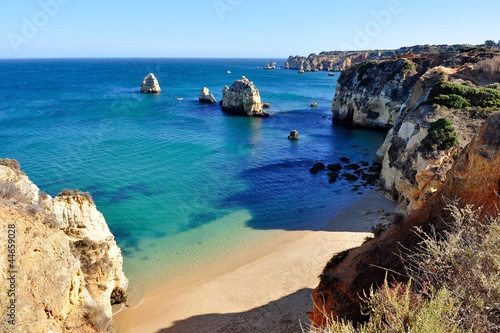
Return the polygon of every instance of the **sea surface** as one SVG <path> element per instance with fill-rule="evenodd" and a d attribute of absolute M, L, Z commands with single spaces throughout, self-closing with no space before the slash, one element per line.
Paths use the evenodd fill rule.
<path fill-rule="evenodd" d="M 138 295 L 154 283 L 163 284 L 188 275 L 190 271 L 222 262 L 226 256 L 239 253 L 240 249 L 254 247 L 286 230 L 320 230 L 336 215 L 360 198 L 368 189 L 352 190 L 353 184 L 342 179 L 330 185 L 326 172 L 311 174 L 309 170 L 315 162 L 334 163 L 345 155 L 354 162 L 371 161 L 386 134 L 382 132 L 355 129 L 332 123 L 330 108 L 339 74 L 330 78 L 326 72 L 299 74 L 291 70 L 262 70 L 263 66 L 272 59 L 73 59 L 69 60 L 0 60 L 0 158 L 15 158 L 40 189 L 55 197 L 63 188 L 89 190 L 123 251 L 125 272 Z M 259 89 L 263 102 L 271 103 L 270 118 L 246 118 L 223 113 L 218 105 L 205 105 L 197 102 L 201 89 L 206 86 L 220 101 L 223 87 L 242 77 L 248 77 Z M 140 95 L 139 90 L 144 76 L 151 72 L 158 78 L 163 93 L 156 95 Z M 292 129 L 301 133 L 297 142 L 286 139 Z M 319 103 L 318 109 L 309 107 L 312 102 Z M 278 67 L 284 63 L 284 59 L 277 59 Z"/>

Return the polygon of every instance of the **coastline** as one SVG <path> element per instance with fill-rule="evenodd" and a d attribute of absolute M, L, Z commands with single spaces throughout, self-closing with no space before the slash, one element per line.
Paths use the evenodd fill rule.
<path fill-rule="evenodd" d="M 318 284 L 318 276 L 333 254 L 360 245 L 369 234 L 371 226 L 381 222 L 380 218 L 384 212 L 393 212 L 397 204 L 384 197 L 381 193 L 372 190 L 353 205 L 344 210 L 320 231 L 297 231 L 285 232 L 257 249 L 249 249 L 251 255 L 237 258 L 238 266 L 230 272 L 214 276 L 199 275 L 198 281 L 173 290 L 166 287 L 145 298 L 138 306 L 125 309 L 114 316 L 115 328 L 122 333 L 147 332 L 238 332 L 242 331 L 263 332 L 298 330 L 300 322 L 308 324 L 306 312 L 312 310 L 311 292 Z"/>

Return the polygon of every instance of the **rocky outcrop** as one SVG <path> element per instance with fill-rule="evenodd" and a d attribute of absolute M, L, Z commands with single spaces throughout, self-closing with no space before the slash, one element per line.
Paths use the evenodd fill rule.
<path fill-rule="evenodd" d="M 288 137 L 289 140 L 297 140 L 299 139 L 299 135 L 298 131 L 294 130 L 293 129 L 290 133 L 290 135 Z"/>
<path fill-rule="evenodd" d="M 499 191 L 500 175 L 500 112 L 496 112 L 489 117 L 451 167 L 443 184 L 425 203 L 411 213 L 408 218 L 399 224 L 393 224 L 378 237 L 365 243 L 360 247 L 340 254 L 334 257 L 323 271 L 320 284 L 313 292 L 314 310 L 309 315 L 313 325 L 320 326 L 325 325 L 325 313 L 331 318 L 341 318 L 357 321 L 364 319 L 360 309 L 360 296 L 373 285 L 382 285 L 387 272 L 389 281 L 401 280 L 404 275 L 402 262 L 398 254 L 417 247 L 422 240 L 414 231 L 417 226 L 428 232 L 432 225 L 438 232 L 446 228 L 452 220 L 446 210 L 447 200 L 460 199 L 459 205 L 471 204 L 484 207 L 482 213 L 496 216 L 500 201 Z"/>
<path fill-rule="evenodd" d="M 484 116 L 480 113 L 474 117 L 473 113 L 437 105 L 422 105 L 428 98 L 430 90 L 438 81 L 448 81 L 461 83 L 478 76 L 462 66 L 458 68 L 453 68 L 438 66 L 430 69 L 416 81 L 394 127 L 389 132 L 384 143 L 376 155 L 375 162 L 382 164 L 381 182 L 383 189 L 399 202 L 399 210 L 407 215 L 422 205 L 428 197 L 438 190 L 445 180 L 447 174 L 455 160 L 471 140 L 477 129 L 484 121 Z M 447 150 L 438 150 L 431 153 L 423 151 L 421 143 L 427 135 L 429 127 L 432 123 L 441 118 L 447 118 L 451 120 L 459 136 L 459 145 Z M 451 62 L 460 63 L 471 59 L 459 59 L 454 58 Z M 481 62 L 480 58 L 475 60 Z"/>
<path fill-rule="evenodd" d="M 302 66 L 308 72 L 307 67 L 311 71 L 343 71 L 349 67 L 363 62 L 397 57 L 410 55 L 433 54 L 454 54 L 471 45 L 418 45 L 411 47 L 403 47 L 399 49 L 393 50 L 361 51 L 339 51 L 321 52 L 320 54 L 312 53 L 308 57 L 296 56 L 289 56 L 283 68 L 299 70 Z"/>
<path fill-rule="evenodd" d="M 1 235 L 7 235 L 8 224 L 15 225 L 17 253 L 16 259 L 17 271 L 17 328 L 24 332 L 112 332 L 111 304 L 124 301 L 128 282 L 122 270 L 122 255 L 104 219 L 88 195 L 74 191 L 52 198 L 38 189 L 23 172 L 0 164 L 0 187 L 10 191 L 1 191 L 0 206 Z M 6 247 L 1 247 L 0 254 L 6 258 Z M 0 267 L 4 273 L 4 269 L 2 261 Z"/>
<path fill-rule="evenodd" d="M 411 59 L 388 60 L 377 62 L 367 62 L 360 65 L 353 66 L 343 71 L 338 81 L 334 98 L 332 104 L 333 119 L 362 127 L 388 129 L 393 126 L 414 85 L 422 74 L 435 65 L 433 59 L 423 58 Z"/>
<path fill-rule="evenodd" d="M 209 89 L 205 87 L 204 87 L 201 92 L 199 97 L 199 101 L 200 103 L 211 104 L 216 104 L 217 102 L 213 94 L 209 93 Z"/>
<path fill-rule="evenodd" d="M 270 62 L 270 63 L 266 65 L 263 69 L 269 70 L 277 68 L 275 67 L 276 65 L 276 63 L 274 62 Z"/>
<path fill-rule="evenodd" d="M 251 82 L 244 76 L 241 80 L 236 80 L 230 88 L 226 86 L 223 91 L 223 97 L 221 106 L 223 111 L 247 116 L 260 117 L 269 117 L 268 113 L 262 110 L 262 104 L 260 95 L 258 89 L 254 86 L 253 82 Z"/>
<path fill-rule="evenodd" d="M 160 93 L 161 91 L 157 78 L 151 73 L 149 73 L 143 80 L 140 92 L 143 93 Z"/>

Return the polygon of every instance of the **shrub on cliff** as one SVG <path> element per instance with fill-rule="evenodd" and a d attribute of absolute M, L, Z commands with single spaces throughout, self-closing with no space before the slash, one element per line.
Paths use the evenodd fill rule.
<path fill-rule="evenodd" d="M 18 161 L 14 159 L 4 158 L 6 159 L 0 159 L 0 165 L 3 165 L 9 167 L 14 170 L 18 172 L 20 172 L 20 165 Z"/>
<path fill-rule="evenodd" d="M 407 273 L 418 285 L 429 284 L 435 288 L 444 288 L 450 291 L 458 303 L 460 309 L 458 313 L 462 328 L 471 329 L 475 332 L 498 332 L 500 327 L 500 216 L 483 216 L 481 210 L 469 205 L 463 208 L 458 208 L 455 204 L 448 206 L 455 221 L 450 230 L 439 235 L 435 233 L 428 234 L 418 231 L 422 238 L 422 242 L 417 252 L 404 255 Z"/>
<path fill-rule="evenodd" d="M 376 65 L 376 63 L 375 61 L 371 61 L 362 65 L 358 70 L 358 81 L 360 81 L 364 78 L 363 77 L 369 69 Z"/>
<path fill-rule="evenodd" d="M 471 106 L 471 105 L 466 99 L 459 95 L 451 94 L 449 95 L 440 95 L 430 98 L 425 102 L 422 104 L 427 104 L 431 105 L 433 104 L 437 104 L 445 106 L 449 108 L 460 109 L 466 108 Z"/>
<path fill-rule="evenodd" d="M 427 136 L 422 140 L 421 147 L 424 152 L 429 152 L 439 150 L 446 150 L 451 148 L 459 144 L 459 138 L 454 126 L 452 120 L 448 118 L 440 118 L 431 124 L 429 128 Z"/>
<path fill-rule="evenodd" d="M 447 100 L 440 96 L 452 95 L 459 96 L 468 102 L 471 106 L 483 108 L 500 108 L 500 91 L 488 88 L 475 88 L 449 82 L 445 81 L 440 81 L 434 85 L 429 94 L 429 99 L 425 104 L 432 104 L 431 100 L 437 97 L 439 98 L 434 100 L 436 104 L 440 104 L 439 101 L 443 101 L 446 102 Z"/>
<path fill-rule="evenodd" d="M 86 198 L 89 202 L 94 203 L 93 199 L 90 193 L 88 192 L 81 192 L 80 190 L 76 189 L 75 190 L 63 189 L 62 191 L 58 193 L 58 196 L 62 196 L 60 197 L 67 196 L 80 196 Z"/>
<path fill-rule="evenodd" d="M 332 320 L 325 314 L 326 328 L 312 328 L 311 332 L 324 333 L 367 333 L 392 332 L 498 332 L 500 327 L 500 214 L 488 217 L 480 209 L 470 205 L 461 208 L 454 203 L 448 206 L 454 221 L 447 231 L 438 232 L 432 229 L 427 233 L 419 229 L 415 231 L 422 240 L 417 249 L 400 254 L 410 282 L 388 284 L 387 279 L 382 287 L 375 290 L 371 288 L 370 292 L 364 297 L 360 311 L 369 316 L 368 322 L 356 325 L 339 319 Z"/>
<path fill-rule="evenodd" d="M 411 286 L 411 282 L 405 283 L 394 283 L 389 285 L 386 278 L 384 285 L 376 291 L 372 288 L 363 301 L 364 307 L 363 311 L 371 317 L 366 323 L 356 326 L 352 323 L 341 320 L 329 321 L 324 329 L 312 328 L 311 331 L 315 333 L 369 333 L 392 332 L 437 332 L 442 333 L 465 332 L 459 328 L 458 317 L 459 307 L 457 302 L 448 290 L 444 288 L 436 292 L 424 289 L 416 293 Z"/>

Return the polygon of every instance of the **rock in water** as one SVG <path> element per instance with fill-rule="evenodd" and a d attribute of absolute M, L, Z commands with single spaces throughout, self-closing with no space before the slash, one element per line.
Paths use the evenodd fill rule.
<path fill-rule="evenodd" d="M 294 130 L 293 129 L 290 133 L 290 135 L 288 137 L 289 140 L 297 140 L 299 139 L 299 135 L 298 131 Z"/>
<path fill-rule="evenodd" d="M 213 94 L 209 93 L 209 89 L 205 87 L 204 87 L 201 92 L 200 96 L 199 97 L 199 102 L 201 103 L 212 104 L 216 104 L 217 102 Z"/>
<path fill-rule="evenodd" d="M 309 106 L 312 107 L 318 107 L 318 104 L 317 103 L 313 103 Z"/>
<path fill-rule="evenodd" d="M 158 81 L 154 75 L 155 74 L 149 73 L 144 79 L 141 88 L 140 92 L 143 93 L 160 93 L 161 91 Z"/>
<path fill-rule="evenodd" d="M 265 108 L 270 108 L 270 103 L 263 103 L 262 107 Z"/>
<path fill-rule="evenodd" d="M 236 113 L 241 115 L 259 117 L 269 117 L 268 113 L 262 110 L 262 103 L 258 89 L 248 79 L 243 76 L 241 80 L 236 80 L 230 88 L 226 86 L 223 91 L 222 110 L 228 112 Z"/>
<path fill-rule="evenodd" d="M 272 62 L 268 64 L 263 68 L 266 69 L 275 69 L 275 67 L 276 63 L 274 62 Z"/>

